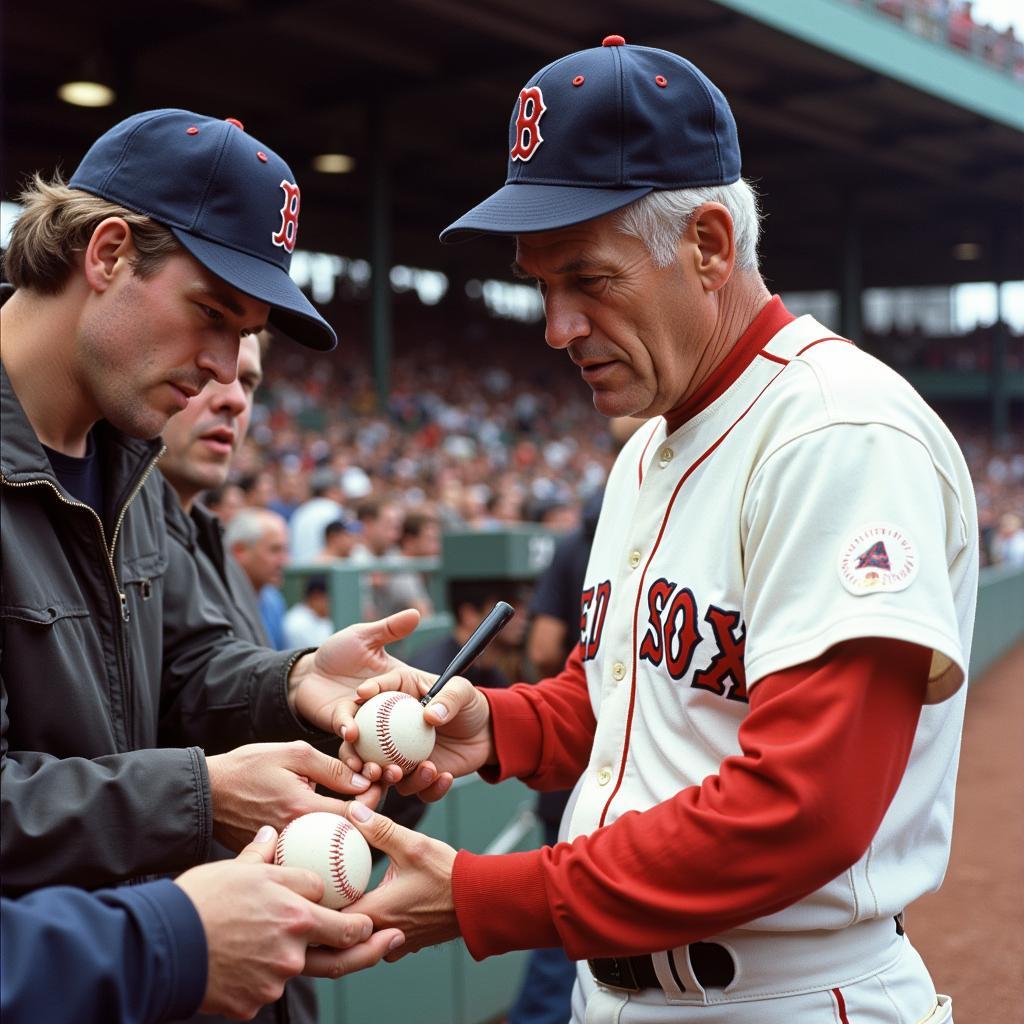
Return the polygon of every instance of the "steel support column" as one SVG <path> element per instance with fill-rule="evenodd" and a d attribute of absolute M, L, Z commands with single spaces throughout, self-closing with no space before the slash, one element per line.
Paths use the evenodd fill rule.
<path fill-rule="evenodd" d="M 839 329 L 843 336 L 857 343 L 862 342 L 862 315 L 863 285 L 861 222 L 861 211 L 858 197 L 853 193 L 843 196 L 841 227 L 841 240 L 839 274 Z"/>
<path fill-rule="evenodd" d="M 370 333 L 372 348 L 372 363 L 378 406 L 382 410 L 385 406 L 390 394 L 393 341 L 392 316 L 392 292 L 390 284 L 392 257 L 391 203 L 392 197 L 390 168 L 387 141 L 387 114 L 383 104 L 373 104 L 368 109 L 368 137 L 370 157 L 370 257 L 371 269 Z"/>

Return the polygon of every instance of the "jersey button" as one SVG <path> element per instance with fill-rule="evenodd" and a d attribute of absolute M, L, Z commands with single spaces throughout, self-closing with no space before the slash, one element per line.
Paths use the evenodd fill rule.
<path fill-rule="evenodd" d="M 661 449 L 659 453 L 659 460 L 662 467 L 664 467 L 672 460 L 674 453 L 670 447 L 666 446 Z"/>
<path fill-rule="evenodd" d="M 641 552 L 638 550 L 633 550 L 629 556 L 629 566 L 634 569 L 639 566 L 641 559 Z"/>
<path fill-rule="evenodd" d="M 612 671 L 612 675 L 616 682 L 620 681 L 624 678 L 626 671 L 624 664 L 620 662 L 616 662 L 613 666 Z"/>
<path fill-rule="evenodd" d="M 605 786 L 611 781 L 612 773 L 609 768 L 602 768 L 597 775 L 598 784 L 601 786 Z"/>

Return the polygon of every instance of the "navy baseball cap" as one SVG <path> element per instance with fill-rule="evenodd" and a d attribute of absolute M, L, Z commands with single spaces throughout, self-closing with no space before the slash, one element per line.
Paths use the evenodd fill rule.
<path fill-rule="evenodd" d="M 176 108 L 139 113 L 115 125 L 92 145 L 69 181 L 69 186 L 93 194 L 147 216 L 169 228 L 182 246 L 208 270 L 240 291 L 271 306 L 270 322 L 296 341 L 316 350 L 331 350 L 337 343 L 336 334 L 288 275 L 297 237 L 300 193 L 290 168 L 278 155 L 248 134 L 237 119 L 220 120 Z"/>
<path fill-rule="evenodd" d="M 442 231 L 441 242 L 458 242 L 483 234 L 519 234 L 561 228 L 602 216 L 657 190 L 729 184 L 740 178 L 740 153 L 735 121 L 723 93 L 690 61 L 664 50 L 626 44 L 622 36 L 607 36 L 601 46 L 573 53 L 546 66 L 529 80 L 516 99 L 509 128 L 508 172 L 505 186 Z"/>

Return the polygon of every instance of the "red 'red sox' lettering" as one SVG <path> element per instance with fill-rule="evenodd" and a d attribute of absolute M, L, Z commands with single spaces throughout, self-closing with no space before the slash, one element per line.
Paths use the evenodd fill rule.
<path fill-rule="evenodd" d="M 685 675 L 695 649 L 701 638 L 696 623 L 696 603 L 693 593 L 687 588 L 678 589 L 678 585 L 661 577 L 652 584 L 648 594 L 649 621 L 648 628 L 639 651 L 640 658 L 659 666 L 664 662 L 671 676 L 679 680 Z"/>
<path fill-rule="evenodd" d="M 580 642 L 582 646 L 582 661 L 592 660 L 596 655 L 599 647 L 611 591 L 611 582 L 606 580 L 593 587 L 584 590 L 581 596 Z"/>
<path fill-rule="evenodd" d="M 695 672 L 691 685 L 743 703 L 749 702 L 746 686 L 744 665 L 745 631 L 742 626 L 739 613 L 723 610 L 712 605 L 708 609 L 704 619 L 711 624 L 719 648 L 707 668 Z M 726 693 L 726 682 L 732 683 Z M 738 628 L 738 636 L 733 635 Z"/>
<path fill-rule="evenodd" d="M 648 621 L 645 634 L 639 649 L 639 658 L 657 666 L 663 665 L 673 679 L 683 679 L 688 672 L 694 653 L 703 638 L 698 625 L 698 610 L 697 601 L 692 591 L 661 577 L 651 584 L 648 593 Z M 706 668 L 695 671 L 690 685 L 744 703 L 748 701 L 743 660 L 745 637 L 739 613 L 721 609 L 711 605 L 704 617 L 711 626 L 718 649 Z"/>

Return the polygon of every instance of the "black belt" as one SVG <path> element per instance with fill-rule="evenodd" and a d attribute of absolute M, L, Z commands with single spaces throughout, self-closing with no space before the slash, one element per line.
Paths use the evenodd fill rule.
<path fill-rule="evenodd" d="M 662 988 L 651 954 L 617 958 L 598 958 L 587 961 L 594 979 L 606 987 L 633 992 L 648 988 Z M 716 943 L 698 942 L 688 945 L 689 957 L 693 974 L 702 988 L 726 988 L 732 981 L 735 975 L 735 966 L 731 955 L 726 948 Z M 679 989 L 686 991 L 670 952 L 667 958 L 668 966 Z M 902 912 L 894 917 L 897 933 L 902 936 L 904 932 L 904 916 Z"/>
<path fill-rule="evenodd" d="M 607 987 L 629 991 L 639 991 L 646 988 L 663 988 L 656 974 L 652 956 L 648 954 L 621 958 L 597 958 L 588 961 L 591 973 L 598 982 Z M 735 965 L 727 949 L 716 943 L 697 942 L 689 945 L 689 957 L 694 976 L 703 988 L 726 988 L 731 982 L 735 974 Z M 668 957 L 668 965 L 680 990 L 687 991 L 678 974 L 671 953 Z"/>

